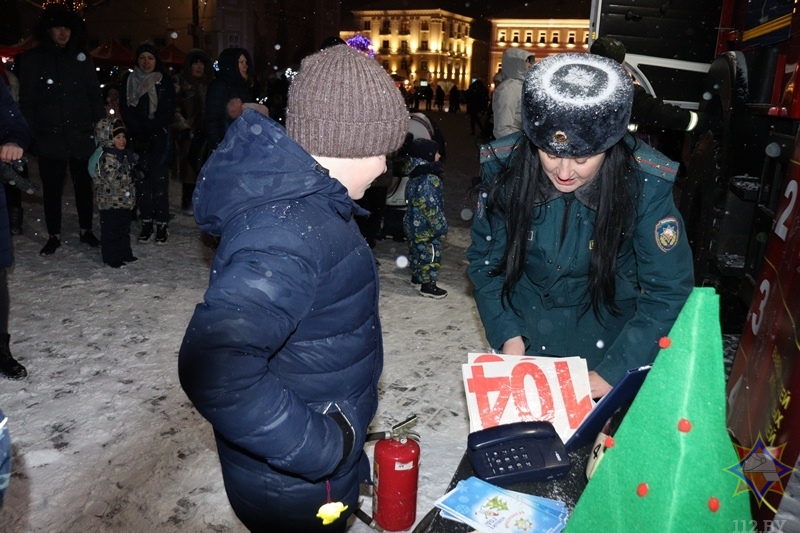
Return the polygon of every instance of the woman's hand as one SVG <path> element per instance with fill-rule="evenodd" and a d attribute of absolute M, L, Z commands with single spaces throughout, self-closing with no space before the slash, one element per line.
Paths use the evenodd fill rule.
<path fill-rule="evenodd" d="M 525 355 L 525 347 L 524 342 L 521 336 L 517 336 L 506 341 L 503 345 L 501 350 L 503 354 L 514 355 Z"/>
<path fill-rule="evenodd" d="M 230 118 L 234 120 L 240 117 L 244 110 L 244 106 L 243 101 L 239 98 L 231 98 L 226 105 L 226 112 Z"/>
<path fill-rule="evenodd" d="M 609 384 L 598 374 L 594 371 L 588 373 L 589 377 L 590 391 L 593 399 L 597 399 L 602 397 L 609 392 L 613 387 Z"/>

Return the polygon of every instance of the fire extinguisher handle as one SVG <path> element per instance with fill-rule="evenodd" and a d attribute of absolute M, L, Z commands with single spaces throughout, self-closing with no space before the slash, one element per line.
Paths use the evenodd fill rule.
<path fill-rule="evenodd" d="M 391 431 L 384 431 L 380 432 L 367 433 L 366 437 L 366 442 L 388 439 L 392 437 Z"/>

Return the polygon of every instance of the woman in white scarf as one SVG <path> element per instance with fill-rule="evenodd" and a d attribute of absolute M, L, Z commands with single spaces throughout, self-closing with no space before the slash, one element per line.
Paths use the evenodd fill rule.
<path fill-rule="evenodd" d="M 137 200 L 142 226 L 138 241 L 142 243 L 150 242 L 155 234 L 155 244 L 160 245 L 166 244 L 168 235 L 167 226 L 169 218 L 168 185 L 169 164 L 172 150 L 171 127 L 175 111 L 175 95 L 173 87 L 165 73 L 156 48 L 150 43 L 141 43 L 136 52 L 137 64 L 122 85 L 125 93 L 121 99 L 121 114 L 131 138 L 130 147 L 139 155 L 145 178 L 137 187 Z"/>

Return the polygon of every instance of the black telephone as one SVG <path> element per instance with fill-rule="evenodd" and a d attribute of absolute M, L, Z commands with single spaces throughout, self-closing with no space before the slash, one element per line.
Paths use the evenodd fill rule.
<path fill-rule="evenodd" d="M 546 421 L 530 421 L 500 425 L 471 433 L 468 437 L 468 454 L 477 477 L 491 483 L 503 486 L 515 483 L 552 480 L 564 477 L 570 468 L 570 460 L 564 444 L 551 423 Z"/>

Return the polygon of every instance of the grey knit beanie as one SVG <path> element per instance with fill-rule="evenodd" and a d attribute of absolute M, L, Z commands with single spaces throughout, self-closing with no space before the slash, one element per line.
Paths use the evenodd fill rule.
<path fill-rule="evenodd" d="M 391 78 L 375 60 L 347 45 L 338 45 L 317 52 L 303 59 L 299 72 L 290 85 L 286 117 L 287 134 L 312 155 L 337 158 L 362 158 L 392 153 L 402 145 L 409 125 L 409 116 L 401 94 Z"/>

